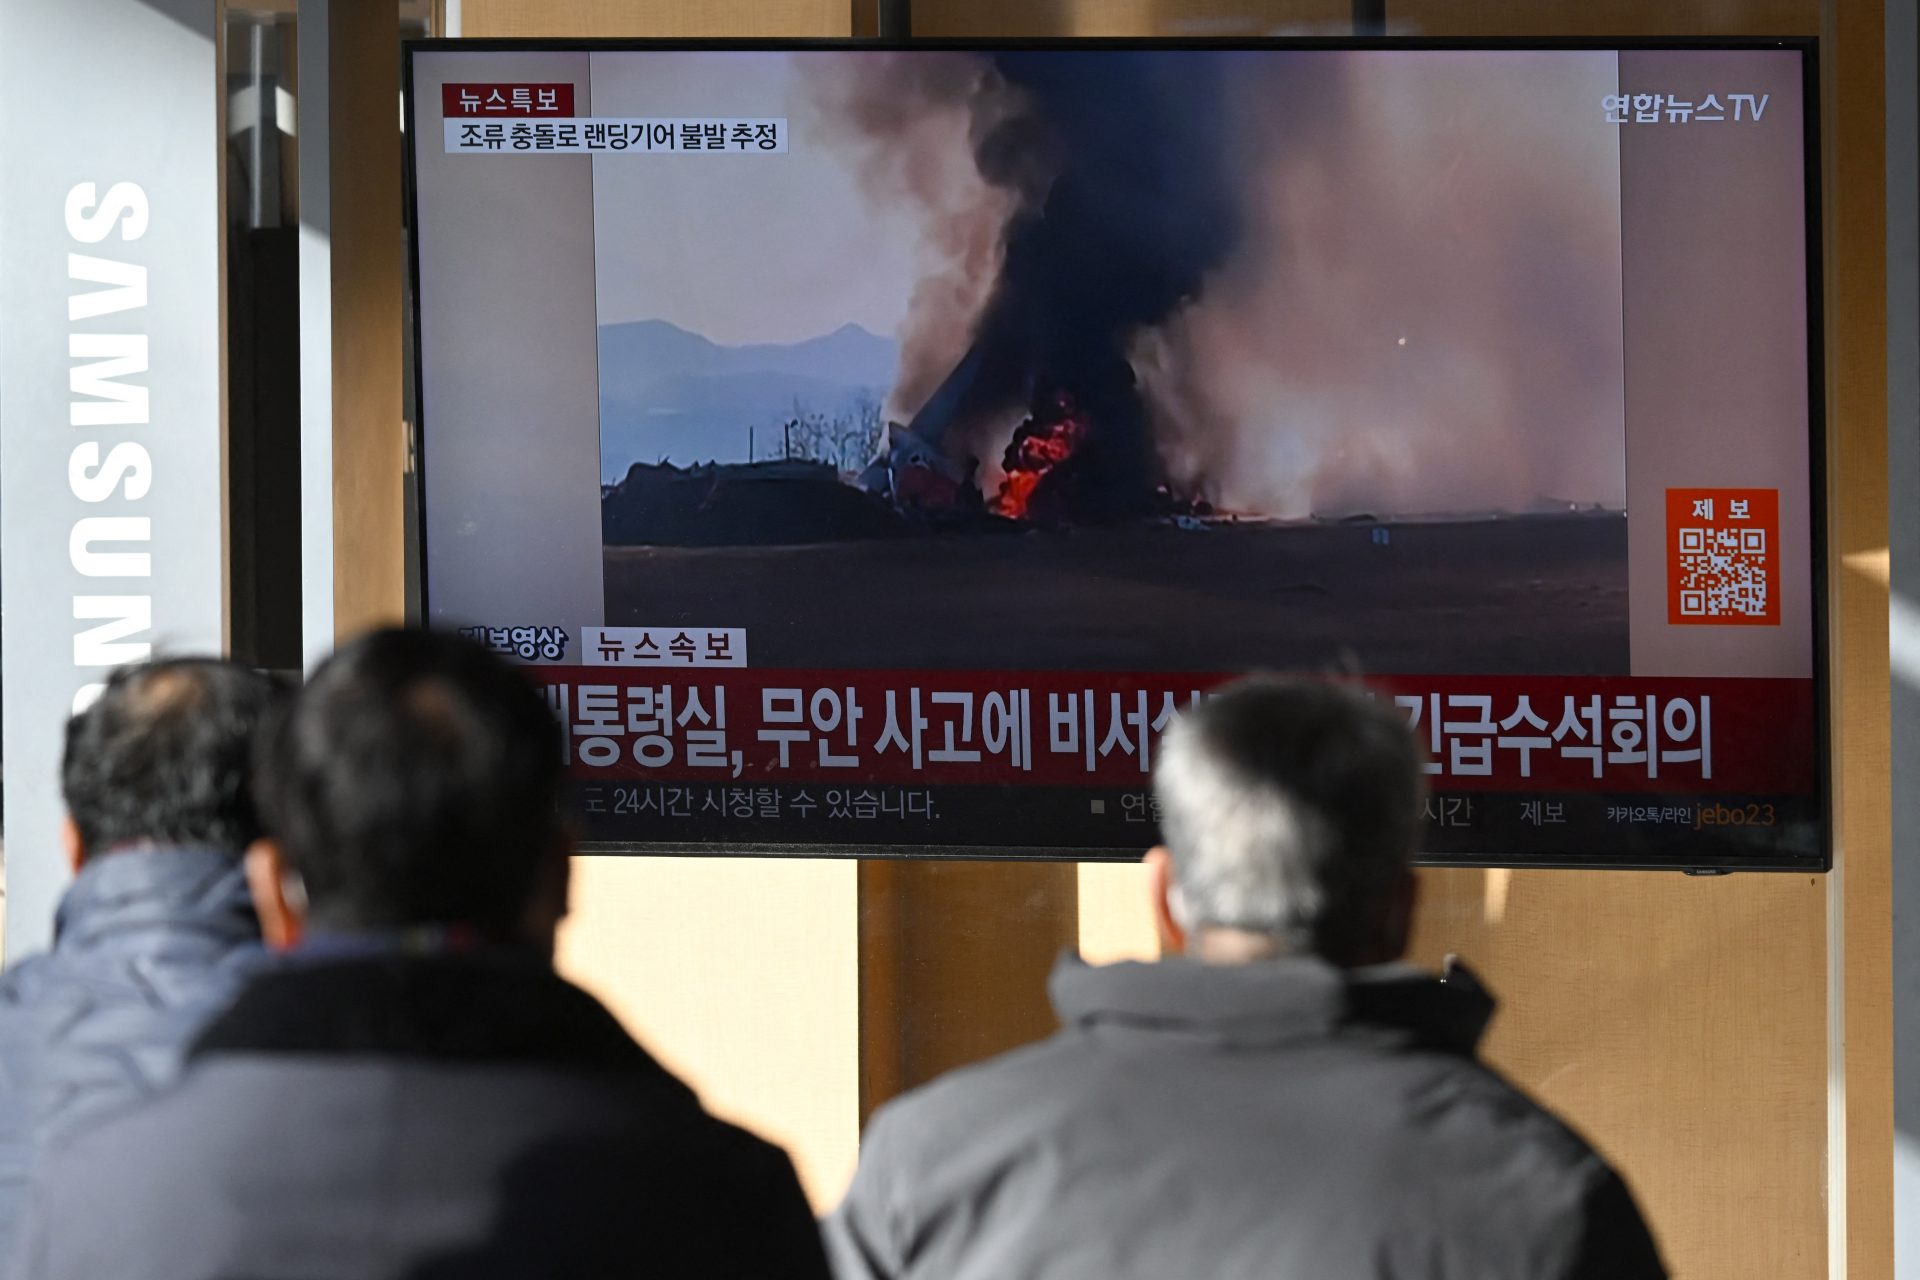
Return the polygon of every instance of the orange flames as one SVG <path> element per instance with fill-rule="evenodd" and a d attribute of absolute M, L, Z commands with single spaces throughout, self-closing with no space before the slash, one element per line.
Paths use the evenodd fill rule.
<path fill-rule="evenodd" d="M 1004 480 L 990 508 L 1004 518 L 1022 520 L 1032 518 L 1035 498 L 1045 478 L 1074 454 L 1087 434 L 1089 422 L 1064 391 L 1052 395 L 1044 404 L 1045 418 L 1031 416 L 1017 429 L 1003 459 Z"/>

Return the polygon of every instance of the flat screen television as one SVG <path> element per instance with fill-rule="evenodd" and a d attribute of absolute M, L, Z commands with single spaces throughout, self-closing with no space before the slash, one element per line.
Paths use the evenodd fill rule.
<path fill-rule="evenodd" d="M 1136 42 L 917 43 L 904 49 L 844 42 L 422 42 L 408 48 L 405 113 L 412 222 L 425 613 L 524 663 L 565 724 L 575 812 L 590 850 L 1128 859 L 1154 840 L 1151 764 L 1168 718 L 1232 675 L 1263 669 L 1361 681 L 1401 708 L 1428 752 L 1427 863 L 1802 870 L 1828 865 L 1814 57 L 1809 42 L 1736 43 Z"/>

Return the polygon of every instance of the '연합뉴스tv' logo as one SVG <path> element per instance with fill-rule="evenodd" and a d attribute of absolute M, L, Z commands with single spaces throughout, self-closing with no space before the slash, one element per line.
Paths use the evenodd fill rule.
<path fill-rule="evenodd" d="M 1609 94 L 1602 98 L 1601 105 L 1606 123 L 1615 125 L 1676 124 L 1760 123 L 1766 112 L 1772 94 L 1744 92 L 1723 95 L 1711 93 L 1698 100 L 1672 93 Z"/>

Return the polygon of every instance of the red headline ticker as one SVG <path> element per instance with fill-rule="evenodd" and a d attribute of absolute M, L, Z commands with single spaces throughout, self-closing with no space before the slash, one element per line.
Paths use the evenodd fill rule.
<path fill-rule="evenodd" d="M 547 116 L 569 118 L 574 116 L 574 86 L 570 83 L 464 83 L 442 85 L 442 105 L 445 118 L 502 118 Z"/>
<path fill-rule="evenodd" d="M 1080 673 L 734 670 L 673 671 L 539 665 L 530 669 L 566 727 L 568 764 L 575 777 L 1057 786 L 1137 786 L 1151 771 L 1160 734 L 1175 714 L 1229 677 Z M 1364 684 L 1400 709 L 1428 754 L 1429 782 L 1448 791 L 1708 792 L 1721 794 L 1813 795 L 1817 780 L 1814 690 L 1811 679 L 1382 676 Z"/>

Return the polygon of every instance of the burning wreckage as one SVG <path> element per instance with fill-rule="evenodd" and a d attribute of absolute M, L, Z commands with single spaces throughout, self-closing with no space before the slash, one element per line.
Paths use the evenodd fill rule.
<path fill-rule="evenodd" d="M 1052 59 L 1032 51 L 1005 51 L 982 61 L 974 161 L 983 179 L 1020 196 L 1002 232 L 998 273 L 972 326 L 972 345 L 907 423 L 890 423 L 878 457 L 853 478 L 824 463 L 786 461 L 683 468 L 637 464 L 602 500 L 606 542 L 729 545 L 874 537 L 932 528 L 966 531 L 1111 524 L 1205 513 L 1203 504 L 1181 501 L 1166 482 L 1127 349 L 1134 338 L 1195 297 L 1238 235 L 1238 202 L 1218 124 L 1223 115 L 1217 60 L 1148 53 L 1083 61 Z"/>
<path fill-rule="evenodd" d="M 857 479 L 861 489 L 884 498 L 904 514 L 946 526 L 968 523 L 970 518 L 1052 527 L 1108 523 L 1188 511 L 1157 478 L 1130 367 L 1118 357 L 1107 368 L 1117 394 L 1106 397 L 1112 415 L 1096 418 L 1090 406 L 1102 400 L 1056 376 L 1016 374 L 1012 380 L 1025 403 L 1025 414 L 1001 452 L 998 483 L 990 494 L 980 486 L 978 458 L 965 447 L 966 424 L 995 416 L 1008 382 L 995 369 L 1007 363 L 1005 353 L 977 344 L 908 424 L 890 423 L 885 450 Z"/>
<path fill-rule="evenodd" d="M 636 464 L 603 497 L 603 530 L 608 545 L 767 545 L 895 536 L 920 531 L 982 532 L 1095 525 L 1209 515 L 1207 504 L 1179 501 L 1144 465 L 1145 459 L 1122 450 L 1069 387 L 1050 381 L 1038 382 L 1000 460 L 1001 478 L 991 494 L 982 491 L 978 458 L 949 452 L 980 363 L 977 348 L 909 424 L 890 423 L 880 455 L 854 477 L 825 462 L 793 460 L 681 467 L 666 464 Z"/>

